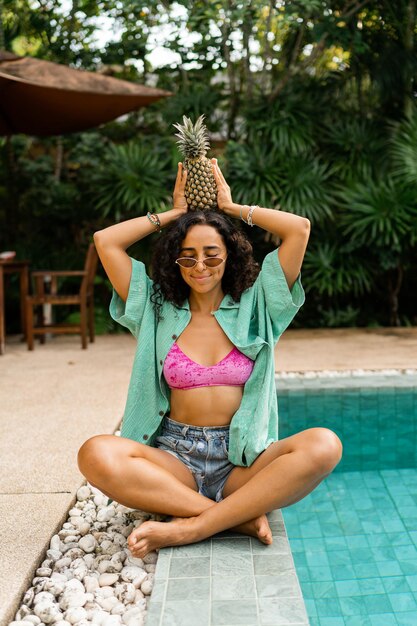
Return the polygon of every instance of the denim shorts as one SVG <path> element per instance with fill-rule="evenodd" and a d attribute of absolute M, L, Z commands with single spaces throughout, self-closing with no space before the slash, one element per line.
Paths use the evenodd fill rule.
<path fill-rule="evenodd" d="M 183 462 L 192 473 L 197 484 L 199 493 L 217 502 L 223 499 L 222 494 L 225 483 L 230 473 L 235 466 L 228 459 L 229 437 L 229 426 L 215 427 L 201 427 L 189 425 L 173 420 L 166 415 L 162 422 L 162 432 L 155 440 L 155 447 L 168 452 Z"/>

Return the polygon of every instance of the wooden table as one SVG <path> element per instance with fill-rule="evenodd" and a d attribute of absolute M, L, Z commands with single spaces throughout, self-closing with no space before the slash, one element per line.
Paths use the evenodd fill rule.
<path fill-rule="evenodd" d="M 28 293 L 29 283 L 29 261 L 25 260 L 21 260 L 9 259 L 11 260 L 0 259 L 0 355 L 4 354 L 5 342 L 5 317 L 4 294 L 4 275 L 7 274 L 18 273 L 20 277 L 20 300 L 21 322 L 21 327 L 24 337 L 26 336 L 25 311 L 25 298 Z"/>

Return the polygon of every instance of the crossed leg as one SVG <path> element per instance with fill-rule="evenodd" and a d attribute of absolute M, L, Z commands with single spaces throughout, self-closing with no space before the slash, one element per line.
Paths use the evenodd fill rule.
<path fill-rule="evenodd" d="M 110 497 L 129 507 L 176 516 L 170 523 L 145 522 L 129 536 L 128 542 L 133 555 L 144 556 L 150 551 L 169 545 L 179 545 L 196 542 L 223 530 L 231 528 L 259 536 L 259 520 L 269 511 L 287 506 L 299 500 L 312 491 L 334 468 L 341 459 L 342 443 L 332 431 L 322 428 L 312 428 L 272 444 L 247 468 L 237 467 L 230 473 L 223 492 L 225 499 L 217 503 L 197 493 L 197 487 L 190 471 L 182 463 L 167 452 L 111 435 L 101 435 L 87 440 L 79 450 L 78 461 L 80 470 L 89 481 Z"/>
<path fill-rule="evenodd" d="M 212 500 L 198 493 L 198 489 L 191 471 L 178 459 L 166 451 L 141 444 L 125 438 L 112 435 L 98 435 L 87 440 L 81 447 L 78 453 L 78 463 L 80 471 L 90 483 L 109 497 L 126 506 L 150 512 L 188 518 L 199 514 L 216 503 Z M 266 516 L 262 515 L 235 528 L 239 532 L 252 535 L 267 543 L 273 541 Z"/>
<path fill-rule="evenodd" d="M 148 521 L 141 525 L 129 538 L 129 545 L 134 555 L 142 557 L 150 551 L 164 546 L 189 544 L 206 538 L 226 529 L 237 528 L 249 520 L 253 520 L 277 508 L 283 508 L 300 500 L 313 490 L 334 468 L 341 459 L 342 445 L 336 434 L 326 428 L 312 428 L 272 444 L 255 461 L 250 468 L 236 467 L 231 473 L 226 483 L 224 491 L 225 499 L 208 508 L 199 515 L 185 519 L 176 518 L 167 524 Z"/>

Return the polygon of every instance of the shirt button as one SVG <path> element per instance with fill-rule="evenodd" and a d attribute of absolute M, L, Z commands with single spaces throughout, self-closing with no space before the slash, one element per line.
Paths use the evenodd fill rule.
<path fill-rule="evenodd" d="M 163 363 L 162 359 L 161 361 L 160 359 L 160 365 L 164 364 Z"/>
<path fill-rule="evenodd" d="M 173 334 L 175 335 L 172 335 L 172 339 L 176 340 L 177 339 L 177 335 Z"/>
<path fill-rule="evenodd" d="M 147 440 L 148 439 L 148 435 L 146 434 L 144 434 L 143 437 L 144 440 Z"/>
<path fill-rule="evenodd" d="M 164 415 L 164 411 L 159 411 L 159 415 L 162 416 Z"/>

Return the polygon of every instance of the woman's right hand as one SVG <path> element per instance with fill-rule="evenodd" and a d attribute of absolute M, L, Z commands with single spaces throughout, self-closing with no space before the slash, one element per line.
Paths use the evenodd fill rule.
<path fill-rule="evenodd" d="M 183 163 L 179 161 L 178 166 L 177 176 L 176 180 L 173 195 L 173 209 L 180 213 L 187 213 L 188 207 L 184 193 L 187 175 L 187 171 L 183 167 Z"/>

